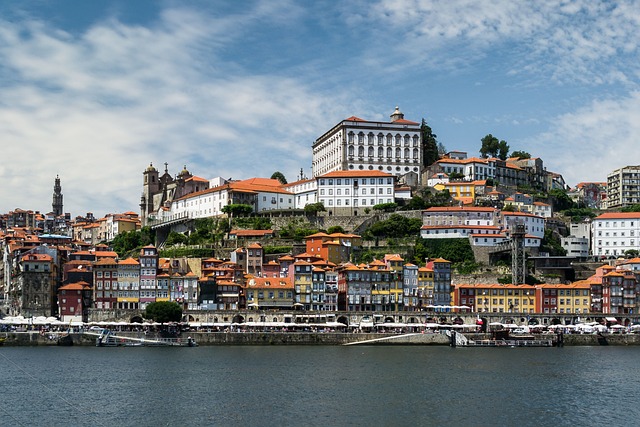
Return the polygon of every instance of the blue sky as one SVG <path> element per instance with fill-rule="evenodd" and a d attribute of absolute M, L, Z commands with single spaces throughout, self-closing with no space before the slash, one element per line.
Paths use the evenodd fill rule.
<path fill-rule="evenodd" d="M 543 159 L 548 170 L 561 173 L 571 187 L 582 181 L 605 181 L 607 173 L 622 166 L 640 164 L 640 70 L 640 1 L 408 1 L 175 1 L 26 0 L 0 3 L 0 178 L 3 182 L 0 213 L 19 208 L 50 212 L 55 175 L 61 176 L 65 207 L 74 217 L 92 211 L 96 216 L 138 209 L 143 171 L 151 162 L 160 169 L 166 161 L 175 176 L 185 165 L 194 174 L 208 179 L 218 176 L 242 179 L 282 171 L 290 182 L 296 180 L 301 167 L 310 176 L 312 141 L 351 114 L 369 120 L 387 120 L 397 104 L 409 120 L 419 121 L 424 117 L 447 150 L 461 150 L 478 156 L 481 138 L 489 133 L 508 142 L 512 150 L 523 150 Z"/>

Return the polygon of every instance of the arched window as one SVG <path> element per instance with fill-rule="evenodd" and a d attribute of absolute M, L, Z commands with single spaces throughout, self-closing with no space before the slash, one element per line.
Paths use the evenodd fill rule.
<path fill-rule="evenodd" d="M 377 139 L 378 137 L 378 141 L 377 141 L 379 145 L 383 145 L 384 141 L 384 135 L 381 133 L 379 133 Z"/>
<path fill-rule="evenodd" d="M 410 152 L 409 148 L 405 148 L 404 151 L 404 157 L 405 159 L 409 159 L 410 157 Z"/>
<path fill-rule="evenodd" d="M 410 140 L 410 138 L 408 134 L 404 136 L 404 144 L 405 146 L 409 146 Z"/>
<path fill-rule="evenodd" d="M 395 144 L 397 145 L 401 145 L 401 142 L 402 138 L 400 134 L 396 134 L 395 139 Z"/>
<path fill-rule="evenodd" d="M 417 135 L 414 135 L 413 138 L 413 146 L 416 147 L 418 146 L 418 141 L 419 139 Z"/>
<path fill-rule="evenodd" d="M 369 157 L 373 157 L 374 155 L 374 148 L 370 146 L 368 149 L 368 155 Z"/>
<path fill-rule="evenodd" d="M 383 147 L 378 147 L 378 158 L 382 158 L 384 154 L 384 150 Z"/>
<path fill-rule="evenodd" d="M 390 159 L 392 156 L 392 150 L 389 146 L 387 149 L 387 157 Z"/>
<path fill-rule="evenodd" d="M 364 144 L 364 133 L 362 132 L 361 131 L 358 135 L 358 143 L 360 144 Z"/>
<path fill-rule="evenodd" d="M 413 157 L 414 159 L 418 159 L 418 154 L 419 152 L 417 148 L 414 148 L 413 151 Z"/>
<path fill-rule="evenodd" d="M 395 155 L 396 159 L 400 159 L 401 157 L 401 150 L 398 146 L 395 151 Z"/>
<path fill-rule="evenodd" d="M 369 145 L 373 145 L 374 143 L 374 135 L 371 131 L 368 135 L 368 143 Z"/>
<path fill-rule="evenodd" d="M 349 156 L 353 156 L 354 154 L 354 147 L 353 145 L 349 145 L 348 148 L 348 154 Z"/>
<path fill-rule="evenodd" d="M 387 140 L 387 145 L 392 145 L 392 140 L 393 138 L 391 134 L 387 134 L 386 138 Z"/>
<path fill-rule="evenodd" d="M 358 151 L 358 155 L 359 157 L 363 157 L 364 155 L 364 148 L 363 146 L 359 146 Z"/>
<path fill-rule="evenodd" d="M 353 143 L 354 141 L 354 134 L 353 132 L 349 132 L 348 135 L 348 141 L 349 143 Z"/>

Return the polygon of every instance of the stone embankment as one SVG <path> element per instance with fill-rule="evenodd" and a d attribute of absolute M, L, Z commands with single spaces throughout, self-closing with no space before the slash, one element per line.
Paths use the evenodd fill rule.
<path fill-rule="evenodd" d="M 352 345 L 356 344 L 369 345 L 449 345 L 449 339 L 446 335 L 438 333 L 418 333 L 401 335 L 384 333 L 309 332 L 191 332 L 182 334 L 182 338 L 192 337 L 201 346 L 218 345 Z M 633 345 L 640 345 L 640 334 L 565 334 L 564 339 L 564 346 Z M 44 346 L 67 345 L 71 344 L 68 338 L 60 340 L 63 334 L 31 332 L 12 332 L 0 333 L 0 340 L 4 340 L 3 344 L 7 346 Z M 72 345 L 89 346 L 95 346 L 97 335 L 85 333 L 70 333 Z M 464 334 L 469 338 L 475 340 L 490 339 L 489 334 Z M 139 337 L 139 333 L 117 333 L 134 337 Z M 535 339 L 546 339 L 549 335 L 537 335 Z"/>

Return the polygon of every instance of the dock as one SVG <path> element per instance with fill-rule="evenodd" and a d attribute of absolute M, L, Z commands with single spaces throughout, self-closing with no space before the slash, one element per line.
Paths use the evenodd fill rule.
<path fill-rule="evenodd" d="M 189 337 L 187 339 L 179 338 L 142 338 L 118 335 L 107 329 L 103 329 L 100 333 L 85 332 L 86 335 L 96 335 L 96 347 L 114 347 L 125 346 L 129 347 L 134 346 L 161 346 L 166 347 L 170 346 L 177 347 L 196 347 L 197 343 L 193 338 Z"/>

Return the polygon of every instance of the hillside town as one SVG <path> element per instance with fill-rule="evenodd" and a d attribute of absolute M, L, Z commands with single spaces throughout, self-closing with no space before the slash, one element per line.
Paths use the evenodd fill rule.
<path fill-rule="evenodd" d="M 162 171 L 151 164 L 142 170 L 142 188 L 138 212 L 109 213 L 98 218 L 92 213 L 74 217 L 64 211 L 61 177 L 55 176 L 51 212 L 16 209 L 0 216 L 0 242 L 3 255 L 0 300 L 3 316 L 54 316 L 65 322 L 86 322 L 95 319 L 132 319 L 153 302 L 169 301 L 179 304 L 186 313 L 243 310 L 282 310 L 314 312 L 438 312 L 549 314 L 637 314 L 640 307 L 640 212 L 624 210 L 640 203 L 640 166 L 628 166 L 609 172 L 606 182 L 584 182 L 568 187 L 560 173 L 547 171 L 541 158 L 526 156 L 500 158 L 488 152 L 477 158 L 460 151 L 438 153 L 430 144 L 425 123 L 406 120 L 397 106 L 387 122 L 369 121 L 353 116 L 336 124 L 313 142 L 311 178 L 301 170 L 297 180 L 291 183 L 274 176 L 238 180 L 198 177 L 185 167 L 173 177 L 166 162 Z M 419 259 L 363 237 L 368 227 L 394 214 L 422 222 L 414 237 L 423 241 L 458 240 L 470 245 L 477 270 L 461 274 L 452 261 L 438 256 Z M 217 219 L 229 226 L 217 242 L 197 247 L 209 254 L 165 256 L 172 235 L 190 236 L 198 220 Z M 550 194 L 561 192 L 572 203 L 598 213 L 592 217 L 572 218 L 559 214 Z M 153 240 L 124 254 L 112 247 L 118 237 L 147 230 Z M 282 229 L 294 221 L 314 224 L 317 231 L 283 243 Z M 245 217 L 269 219 L 270 229 L 237 227 L 238 207 L 248 207 Z M 558 237 L 564 255 L 553 255 L 546 252 L 544 242 L 551 233 Z M 432 195 L 443 195 L 444 204 L 401 210 Z M 480 271 L 493 269 L 501 258 L 502 275 L 511 280 L 486 279 Z M 383 255 L 364 261 L 359 255 L 374 245 Z M 273 251 L 271 247 L 288 247 L 286 252 Z M 178 246 L 187 250 L 191 246 L 180 241 Z M 526 282 L 532 274 L 542 280 Z"/>

